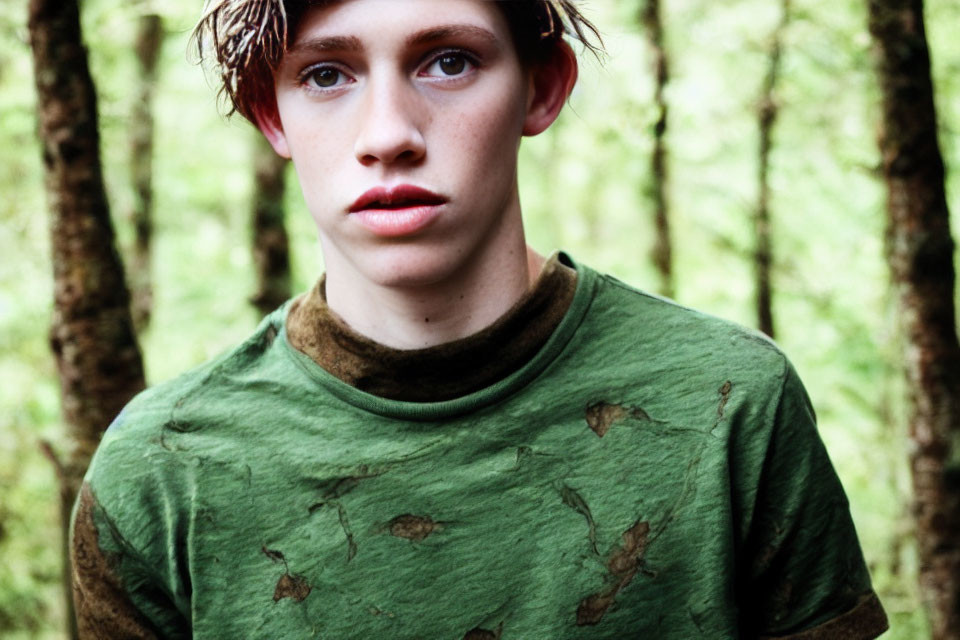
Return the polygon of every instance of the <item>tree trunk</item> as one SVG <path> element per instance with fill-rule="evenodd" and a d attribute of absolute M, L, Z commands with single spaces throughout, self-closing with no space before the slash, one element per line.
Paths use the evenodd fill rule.
<path fill-rule="evenodd" d="M 669 79 L 669 72 L 664 42 L 659 0 L 646 0 L 640 19 L 646 30 L 647 37 L 654 61 L 655 79 L 654 103 L 657 110 L 657 118 L 654 128 L 654 146 L 651 157 L 652 183 L 650 189 L 650 195 L 655 211 L 655 239 L 652 255 L 654 264 L 660 276 L 660 292 L 667 297 L 674 297 L 674 286 L 672 264 L 672 245 L 668 207 L 667 190 L 668 186 L 667 153 L 665 139 L 667 128 L 668 106 L 665 99 L 664 90 Z"/>
<path fill-rule="evenodd" d="M 921 0 L 869 0 L 869 26 L 876 46 L 878 75 L 882 93 L 882 129 L 880 145 L 888 193 L 887 253 L 905 335 L 905 366 L 910 398 L 909 434 L 913 442 L 910 460 L 914 494 L 914 513 L 920 558 L 920 585 L 936 640 L 960 639 L 960 346 L 957 339 L 954 300 L 953 244 L 944 187 L 944 167 L 937 139 L 937 124 Z"/>
<path fill-rule="evenodd" d="M 81 39 L 77 0 L 30 0 L 29 31 L 34 60 L 38 105 L 38 131 L 42 146 L 46 188 L 51 215 L 54 305 L 50 339 L 59 372 L 63 413 L 69 436 L 69 452 L 58 460 L 65 551 L 70 512 L 85 470 L 106 426 L 134 394 L 145 386 L 141 359 L 132 325 L 122 264 L 117 253 L 101 172 L 95 93 Z M 76 635 L 72 612 L 72 599 L 67 598 L 71 636 Z"/>
<path fill-rule="evenodd" d="M 756 285 L 756 308 L 759 329 L 772 338 L 775 334 L 772 308 L 772 295 L 771 272 L 773 262 L 770 214 L 769 208 L 770 200 L 769 171 L 773 132 L 779 106 L 776 97 L 776 89 L 780 71 L 783 35 L 789 20 L 790 0 L 781 0 L 781 18 L 772 35 L 767 73 L 764 80 L 758 111 L 759 135 L 758 200 L 754 215 L 755 246 L 754 251 L 754 266 Z"/>
<path fill-rule="evenodd" d="M 253 254 L 257 280 L 257 289 L 251 298 L 251 303 L 264 315 L 274 310 L 291 296 L 291 280 L 288 238 L 284 223 L 284 178 L 287 160 L 277 155 L 263 136 L 257 133 L 254 148 L 254 164 L 255 172 L 253 202 Z"/>
<path fill-rule="evenodd" d="M 134 195 L 134 202 L 131 216 L 135 230 L 135 242 L 131 265 L 132 309 L 134 323 L 138 330 L 143 330 L 149 323 L 152 307 L 151 248 L 153 205 L 152 166 L 154 127 L 152 102 L 157 73 L 157 65 L 163 39 L 162 21 L 159 15 L 147 14 L 139 18 L 135 47 L 139 70 L 139 86 L 131 117 L 131 149 L 130 162 Z"/>

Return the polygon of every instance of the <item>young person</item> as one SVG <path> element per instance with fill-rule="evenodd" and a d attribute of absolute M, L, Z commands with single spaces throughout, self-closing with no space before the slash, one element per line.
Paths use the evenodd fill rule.
<path fill-rule="evenodd" d="M 269 316 L 245 344 L 200 369 L 143 393 L 124 410 L 104 436 L 78 501 L 73 532 L 75 595 L 82 636 L 101 638 L 721 638 L 732 637 L 873 638 L 886 628 L 885 615 L 873 594 L 842 490 L 814 426 L 813 410 L 792 366 L 771 343 L 749 331 L 639 292 L 560 253 L 546 260 L 525 244 L 517 186 L 517 152 L 522 136 L 539 134 L 555 120 L 576 81 L 577 61 L 563 35 L 585 38 L 593 30 L 568 1 L 406 0 L 292 1 L 224 0 L 209 7 L 199 31 L 221 66 L 228 96 L 284 156 L 292 158 L 320 236 L 327 271 L 314 288 Z"/>

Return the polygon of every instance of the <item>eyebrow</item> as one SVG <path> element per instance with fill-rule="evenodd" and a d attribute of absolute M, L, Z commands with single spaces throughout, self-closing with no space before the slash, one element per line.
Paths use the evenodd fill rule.
<path fill-rule="evenodd" d="M 498 39 L 493 33 L 484 28 L 472 25 L 460 24 L 444 25 L 428 29 L 411 35 L 406 41 L 407 46 L 412 46 L 425 44 L 446 39 L 462 37 L 471 37 L 481 39 L 491 44 L 498 44 Z"/>
<path fill-rule="evenodd" d="M 459 37 L 470 37 L 479 39 L 494 45 L 498 45 L 498 39 L 492 32 L 484 28 L 472 25 L 454 24 L 430 28 L 413 34 L 404 41 L 406 46 L 417 46 Z M 323 36 L 307 39 L 294 43 L 288 53 L 325 52 L 333 51 L 354 52 L 363 51 L 364 47 L 360 39 L 355 36 Z"/>
<path fill-rule="evenodd" d="M 361 51 L 363 46 L 359 38 L 352 36 L 325 36 L 321 37 L 311 38 L 296 42 L 290 48 L 288 53 L 293 54 L 311 52 L 344 51 Z"/>

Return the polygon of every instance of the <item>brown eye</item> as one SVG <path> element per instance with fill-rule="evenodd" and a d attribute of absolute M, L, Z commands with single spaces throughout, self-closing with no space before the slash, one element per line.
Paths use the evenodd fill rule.
<path fill-rule="evenodd" d="M 456 54 L 447 54 L 439 58 L 438 63 L 440 70 L 447 75 L 459 75 L 466 69 L 466 60 L 462 55 Z"/>
<path fill-rule="evenodd" d="M 472 74 L 479 66 L 476 58 L 467 53 L 455 50 L 439 52 L 431 57 L 429 62 L 418 74 L 422 76 L 438 79 L 438 80 L 464 78 Z"/>
<path fill-rule="evenodd" d="M 328 67 L 316 69 L 309 76 L 318 87 L 328 88 L 337 85 L 342 74 L 336 69 Z"/>

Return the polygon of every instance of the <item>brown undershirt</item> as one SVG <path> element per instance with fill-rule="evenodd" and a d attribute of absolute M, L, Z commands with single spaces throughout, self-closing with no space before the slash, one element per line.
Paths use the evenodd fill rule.
<path fill-rule="evenodd" d="M 563 318 L 573 299 L 576 286 L 576 271 L 562 264 L 556 254 L 546 264 L 530 290 L 493 324 L 465 338 L 423 349 L 399 350 L 382 345 L 356 332 L 326 305 L 324 278 L 308 292 L 294 301 L 288 316 L 286 330 L 291 345 L 308 356 L 334 376 L 358 389 L 388 399 L 419 402 L 443 401 L 478 391 L 505 378 L 528 362 L 545 343 Z"/>

